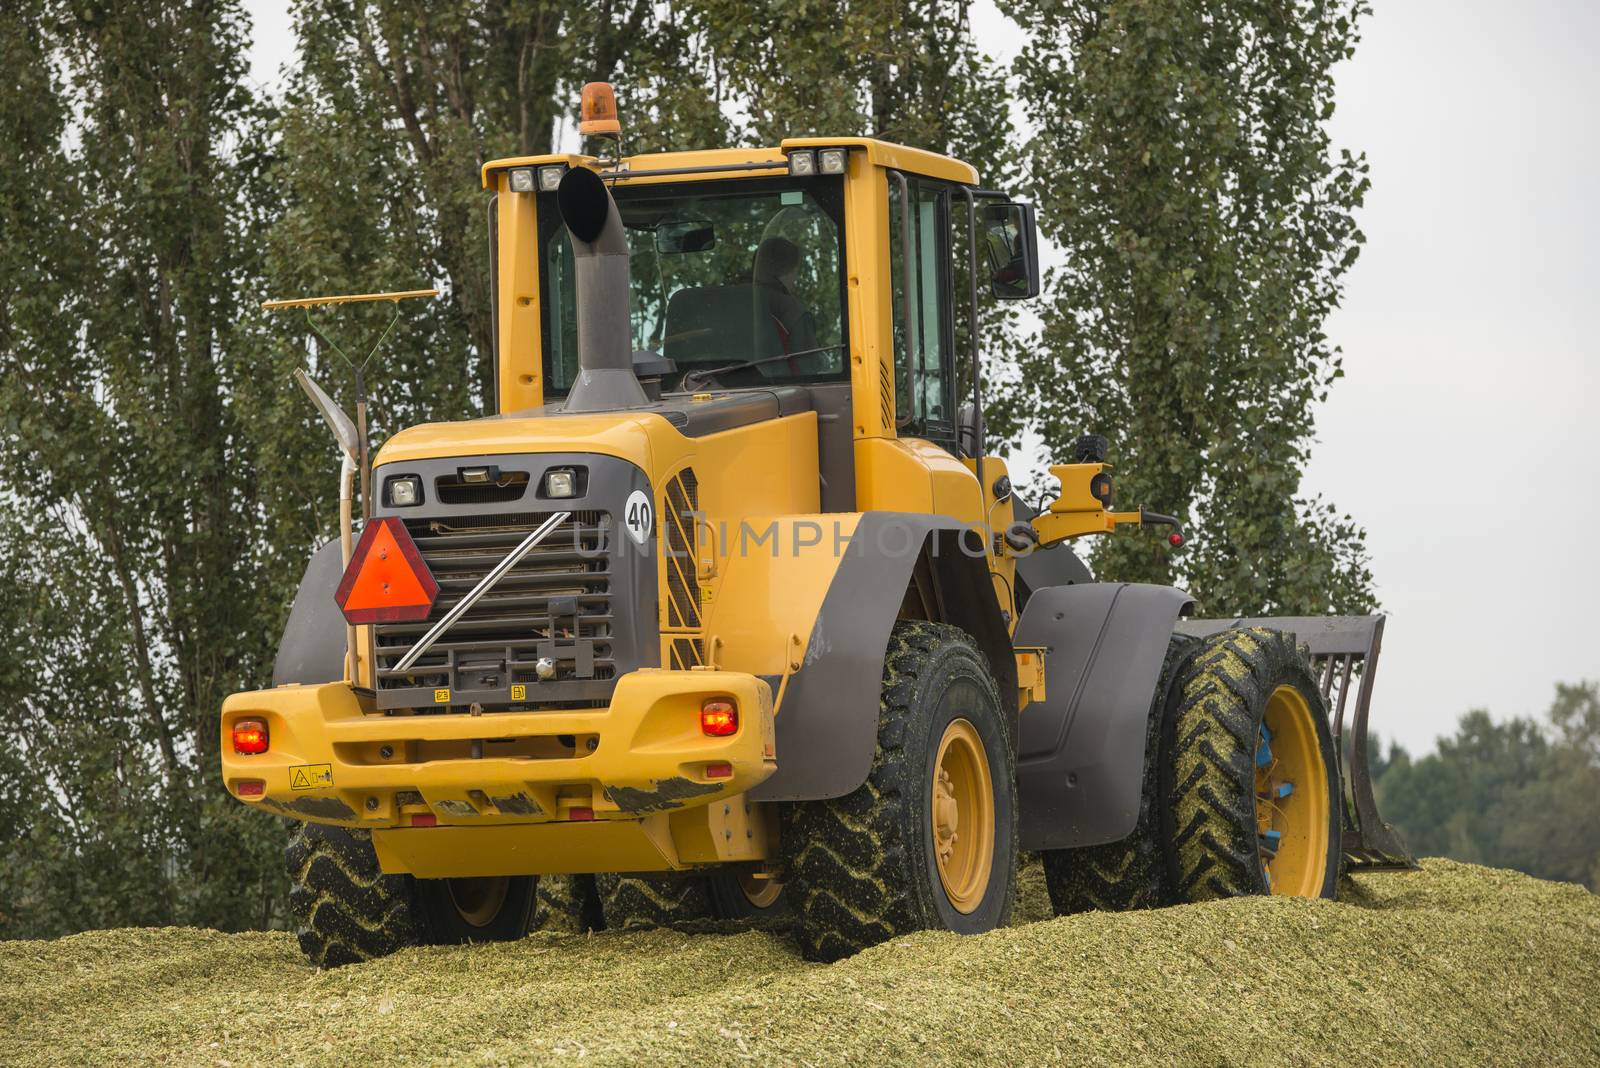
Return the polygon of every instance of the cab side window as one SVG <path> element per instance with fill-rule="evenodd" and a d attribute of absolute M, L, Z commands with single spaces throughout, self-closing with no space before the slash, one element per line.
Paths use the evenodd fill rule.
<path fill-rule="evenodd" d="M 896 417 L 902 433 L 951 444 L 955 438 L 955 401 L 951 388 L 953 328 L 949 266 L 951 237 L 949 186 L 905 175 L 905 197 L 895 176 L 891 175 L 889 186 L 892 311 L 894 330 Z M 906 262 L 904 221 L 908 201 L 910 214 L 910 264 Z"/>

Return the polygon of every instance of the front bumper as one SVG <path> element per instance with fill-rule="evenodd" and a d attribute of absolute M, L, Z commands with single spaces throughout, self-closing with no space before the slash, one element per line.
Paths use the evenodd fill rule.
<path fill-rule="evenodd" d="M 239 800 L 295 819 L 382 831 L 416 828 L 483 828 L 570 823 L 642 822 L 668 813 L 727 799 L 757 786 L 776 770 L 771 689 L 763 679 L 737 672 L 642 670 L 622 676 L 606 709 L 393 716 L 379 713 L 370 699 L 344 683 L 281 687 L 229 696 L 221 714 L 222 771 L 227 789 Z M 699 709 L 708 697 L 731 698 L 738 708 L 741 726 L 732 737 L 707 737 L 700 729 Z M 231 742 L 233 723 L 246 717 L 266 720 L 271 738 L 268 753 L 235 755 Z"/>

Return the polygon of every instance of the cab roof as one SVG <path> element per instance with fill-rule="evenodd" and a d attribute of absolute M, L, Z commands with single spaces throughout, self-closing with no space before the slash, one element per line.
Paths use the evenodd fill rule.
<path fill-rule="evenodd" d="M 754 164 L 749 173 L 770 173 L 772 164 L 782 162 L 790 150 L 841 147 L 865 152 L 868 164 L 973 186 L 979 181 L 976 169 L 965 163 L 933 152 L 870 138 L 850 137 L 839 138 L 809 137 L 784 139 L 777 148 L 731 148 L 667 152 L 625 157 L 622 161 L 624 171 L 638 173 L 643 180 L 656 171 L 673 171 L 679 178 L 694 179 L 693 170 L 708 169 L 720 177 L 739 176 L 738 163 Z M 494 173 L 515 167 L 561 164 L 571 167 L 597 165 L 597 157 L 574 154 L 548 154 L 492 160 L 482 166 L 481 179 L 485 188 L 492 188 Z M 629 180 L 625 173 L 618 180 Z"/>

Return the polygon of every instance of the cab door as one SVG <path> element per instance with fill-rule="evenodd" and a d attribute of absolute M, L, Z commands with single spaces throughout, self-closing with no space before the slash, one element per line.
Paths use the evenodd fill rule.
<path fill-rule="evenodd" d="M 955 453 L 958 400 L 954 388 L 954 324 L 951 270 L 952 236 L 952 192 L 950 184 L 891 171 L 889 185 L 889 232 L 897 430 L 900 437 L 924 438 Z"/>

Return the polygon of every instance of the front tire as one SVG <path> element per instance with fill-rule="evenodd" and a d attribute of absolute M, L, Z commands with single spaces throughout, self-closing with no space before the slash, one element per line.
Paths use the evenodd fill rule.
<path fill-rule="evenodd" d="M 852 793 L 834 800 L 798 803 L 790 807 L 782 841 L 789 859 L 787 892 L 797 914 L 799 947 L 809 960 L 834 961 L 906 932 L 932 928 L 974 934 L 1007 924 L 1013 904 L 1017 853 L 1017 810 L 1011 730 L 1002 713 L 999 693 L 983 656 L 969 634 L 949 625 L 903 620 L 894 626 L 886 656 L 880 700 L 878 742 L 867 781 Z"/>
<path fill-rule="evenodd" d="M 1209 638 L 1181 677 L 1182 694 L 1172 720 L 1163 763 L 1164 828 L 1170 877 L 1177 900 L 1190 902 L 1256 894 L 1334 898 L 1340 871 L 1340 784 L 1335 750 L 1324 703 L 1307 664 L 1292 635 L 1264 628 L 1231 629 Z"/>
<path fill-rule="evenodd" d="M 1042 856 L 1048 892 L 1055 915 L 1068 915 L 1092 910 L 1127 911 L 1161 907 L 1172 903 L 1161 818 L 1160 771 L 1163 760 L 1162 742 L 1165 725 L 1169 723 L 1181 692 L 1178 682 L 1189 659 L 1202 646 L 1199 639 L 1176 633 L 1171 638 L 1148 716 L 1140 810 L 1133 832 L 1122 840 L 1093 846 L 1044 851 Z"/>

